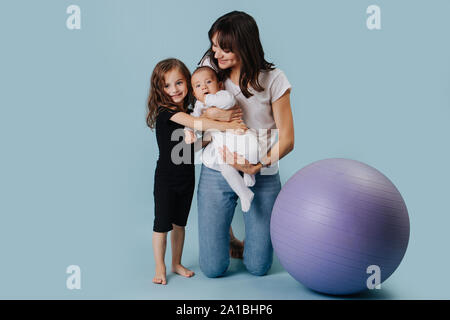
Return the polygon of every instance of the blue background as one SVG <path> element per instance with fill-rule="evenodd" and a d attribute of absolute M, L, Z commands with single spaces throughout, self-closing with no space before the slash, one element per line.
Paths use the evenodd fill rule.
<path fill-rule="evenodd" d="M 151 71 L 159 60 L 171 56 L 179 57 L 192 70 L 208 46 L 207 30 L 219 16 L 236 9 L 249 12 L 258 22 L 266 57 L 285 72 L 293 87 L 292 98 L 296 142 L 294 151 L 281 161 L 280 170 L 283 183 L 299 169 L 316 160 L 333 157 L 345 157 L 365 162 L 387 175 L 400 190 L 409 209 L 411 228 L 409 248 L 401 265 L 379 290 L 364 293 L 355 298 L 420 299 L 449 299 L 449 192 L 450 82 L 449 1 L 368 1 L 364 0 L 320 1 L 175 1 L 61 0 L 31 1 L 9 0 L 0 3 L 1 48 L 0 53 L 0 131 L 1 147 L 0 170 L 0 298 L 35 298 L 88 299 L 97 298 L 152 299 L 321 299 L 336 298 L 315 293 L 305 288 L 286 273 L 277 260 L 267 276 L 260 278 L 247 274 L 241 260 L 233 260 L 227 278 L 207 279 L 198 268 L 197 204 L 194 199 L 188 224 L 183 262 L 197 273 L 190 280 L 170 274 L 166 287 L 153 285 L 154 265 L 151 241 L 153 218 L 153 175 L 158 152 L 154 133 L 145 126 L 146 102 Z M 82 290 L 66 289 L 66 267 L 73 264 L 81 266 Z M 381 7 L 381 30 L 368 31 L 366 9 L 371 3 Z M 71 3 L 81 7 L 81 30 L 68 30 L 66 9 Z M 233 224 L 236 234 L 243 238 L 242 213 L 237 209 Z M 169 244 L 165 261 L 170 265 L 171 253 Z"/>

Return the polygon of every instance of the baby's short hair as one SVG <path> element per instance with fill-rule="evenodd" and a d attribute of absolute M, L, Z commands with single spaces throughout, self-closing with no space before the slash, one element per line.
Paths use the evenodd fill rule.
<path fill-rule="evenodd" d="M 191 78 L 197 73 L 201 71 L 211 71 L 213 73 L 217 80 L 218 80 L 218 75 L 217 73 L 212 67 L 208 66 L 199 66 L 201 67 L 197 67 L 194 71 L 191 76 Z"/>

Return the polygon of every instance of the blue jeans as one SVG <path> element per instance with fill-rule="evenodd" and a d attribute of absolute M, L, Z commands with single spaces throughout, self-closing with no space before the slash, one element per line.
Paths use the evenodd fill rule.
<path fill-rule="evenodd" d="M 202 165 L 198 189 L 199 257 L 200 270 L 208 277 L 218 277 L 225 273 L 230 263 L 229 246 L 230 237 L 229 230 L 233 217 L 238 198 L 219 171 L 214 170 Z M 273 249 L 270 237 L 270 222 L 272 209 L 277 196 L 281 188 L 281 184 L 279 174 L 269 175 L 263 175 L 255 174 L 256 182 L 251 189 L 255 195 L 250 210 L 244 214 L 245 231 L 244 264 L 250 273 L 256 275 L 265 275 L 272 265 L 273 257 Z"/>

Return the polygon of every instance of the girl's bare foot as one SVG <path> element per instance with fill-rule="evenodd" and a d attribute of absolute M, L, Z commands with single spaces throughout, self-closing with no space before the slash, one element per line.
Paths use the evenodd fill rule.
<path fill-rule="evenodd" d="M 166 285 L 167 284 L 166 277 L 166 270 L 165 266 L 156 266 L 155 275 L 155 276 L 153 279 L 153 283 L 158 284 Z"/>
<path fill-rule="evenodd" d="M 195 274 L 193 271 L 186 268 L 182 265 L 180 264 L 176 264 L 178 265 L 172 265 L 172 272 L 173 272 L 185 277 L 189 277 L 187 278 L 194 276 Z"/>
<path fill-rule="evenodd" d="M 244 243 L 244 241 L 241 241 L 236 238 L 232 238 L 230 241 L 230 248 L 229 253 L 230 251 L 230 256 L 233 258 L 239 259 L 243 259 Z"/>

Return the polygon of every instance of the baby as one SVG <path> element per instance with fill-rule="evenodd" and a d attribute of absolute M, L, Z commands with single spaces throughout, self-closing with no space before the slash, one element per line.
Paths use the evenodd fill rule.
<path fill-rule="evenodd" d="M 251 130 L 247 130 L 245 134 L 236 134 L 229 132 L 210 131 L 206 132 L 205 137 L 210 136 L 212 139 L 214 155 L 203 155 L 202 159 L 204 164 L 208 167 L 215 169 L 219 169 L 227 182 L 240 199 L 243 212 L 247 212 L 250 208 L 254 195 L 249 188 L 255 184 L 255 176 L 246 174 L 242 177 L 237 169 L 227 164 L 225 164 L 217 151 L 225 145 L 232 152 L 236 152 L 247 159 L 251 163 L 256 164 L 258 160 L 259 145 L 256 133 Z M 216 72 L 210 67 L 204 66 L 196 69 L 192 75 L 191 81 L 194 95 L 197 100 L 191 116 L 200 117 L 203 111 L 210 107 L 215 107 L 226 110 L 235 106 L 236 101 L 233 95 L 227 91 L 222 90 L 222 82 L 219 82 Z M 196 134 L 191 128 L 185 128 L 185 142 L 189 144 L 197 140 Z"/>

